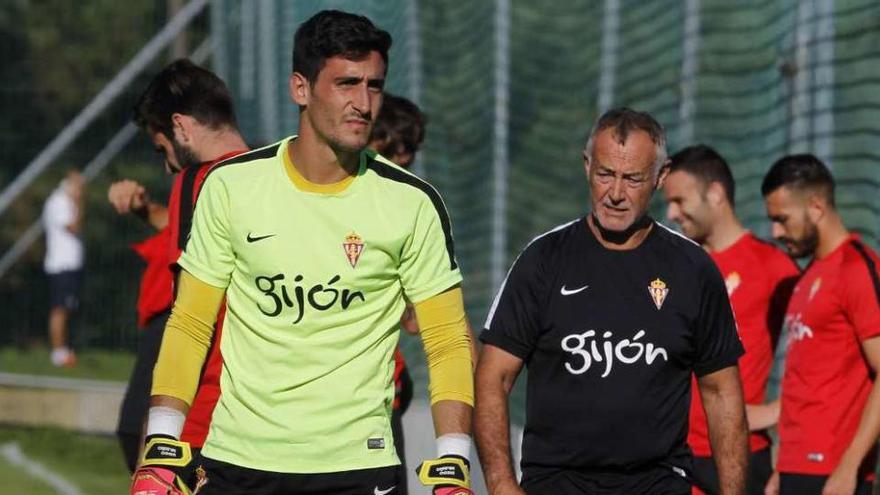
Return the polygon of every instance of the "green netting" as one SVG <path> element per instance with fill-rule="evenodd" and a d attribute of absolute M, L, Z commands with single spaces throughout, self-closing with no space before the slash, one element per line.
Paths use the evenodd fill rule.
<path fill-rule="evenodd" d="M 497 2 L 421 1 L 374 1 L 356 2 L 278 2 L 278 74 L 287 74 L 293 29 L 320 8 L 339 8 L 365 14 L 394 36 L 388 90 L 415 98 L 429 116 L 428 133 L 421 160 L 423 174 L 442 192 L 452 216 L 458 256 L 465 278 L 466 301 L 473 326 L 480 327 L 497 288 L 492 286 L 491 260 L 500 255 L 506 268 L 531 238 L 587 211 L 588 196 L 580 154 L 588 130 L 598 111 L 607 4 L 618 4 L 617 50 L 609 53 L 614 69 L 611 103 L 650 111 L 667 127 L 670 152 L 698 141 L 715 146 L 731 163 L 737 183 L 737 211 L 747 226 L 766 238 L 769 230 L 759 189 L 765 170 L 779 157 L 793 150 L 822 152 L 821 140 L 831 145 L 830 163 L 839 182 L 838 202 L 845 221 L 875 247 L 878 241 L 878 169 L 874 165 L 880 122 L 873 118 L 880 103 L 880 4 L 869 0 L 836 1 L 833 5 L 833 35 L 821 30 L 827 0 L 786 0 L 741 2 L 657 0 L 510 2 L 507 102 L 508 157 L 504 220 L 507 249 L 502 254 L 494 252 L 491 239 L 498 218 L 493 217 L 496 83 Z M 237 57 L 243 56 L 240 30 L 242 2 L 223 0 L 229 79 L 237 91 L 243 77 L 259 77 L 259 71 L 243 75 Z M 248 135 L 259 135 L 259 105 L 238 95 Z M 284 116 L 282 134 L 294 132 L 296 110 L 288 102 L 283 78 L 279 77 L 278 97 Z M 403 347 L 419 381 L 425 376 L 415 339 L 403 339 Z M 689 76 L 684 72 L 687 42 L 695 43 L 695 72 Z M 696 8 L 696 38 L 686 30 L 689 5 Z M 823 64 L 818 53 L 832 41 L 831 64 Z M 808 131 L 797 135 L 791 128 L 796 112 Z M 665 206 L 656 197 L 651 213 L 662 220 Z M 797 67 L 799 39 L 807 64 Z M 818 121 L 830 114 L 831 134 Z"/>
<path fill-rule="evenodd" d="M 880 104 L 880 4 L 871 0 L 784 0 L 731 2 L 720 0 L 509 1 L 507 67 L 497 65 L 498 1 L 463 2 L 454 0 L 270 1 L 215 0 L 209 17 L 217 48 L 214 64 L 234 91 L 243 132 L 252 144 L 268 143 L 296 131 L 298 111 L 286 95 L 292 40 L 296 26 L 322 8 L 338 8 L 365 14 L 394 36 L 387 90 L 416 99 L 429 116 L 428 132 L 419 170 L 442 192 L 451 214 L 470 319 L 480 329 L 494 294 L 492 262 L 499 259 L 506 269 L 529 239 L 587 211 L 588 196 L 580 154 L 589 128 L 598 113 L 603 76 L 614 76 L 607 96 L 613 106 L 626 105 L 650 111 L 667 127 L 670 152 L 697 141 L 715 146 L 732 165 L 737 183 L 737 211 L 748 227 L 765 237 L 769 230 L 758 186 L 771 162 L 793 150 L 826 153 L 838 181 L 837 200 L 845 221 L 875 247 L 880 241 L 878 209 L 880 122 L 875 118 Z M 120 219 L 109 212 L 104 195 L 111 179 L 136 175 L 164 197 L 168 183 L 142 135 L 113 162 L 91 190 L 86 235 L 89 270 L 80 337 L 84 344 L 131 348 L 134 334 L 134 297 L 141 266 L 127 246 L 148 232 L 132 219 Z M 38 214 L 43 199 L 67 165 L 82 164 L 127 120 L 129 107 L 159 62 L 64 157 L 3 217 L 3 245 L 9 245 Z M 0 295 L 4 300 L 5 341 L 41 339 L 45 332 L 45 286 L 41 273 L 42 246 L 37 246 L 1 280 Z M 506 73 L 505 99 L 507 140 L 506 182 L 496 185 L 494 162 L 498 68 Z M 418 381 L 425 377 L 417 339 L 405 338 L 402 343 Z M 602 50 L 610 18 L 605 6 L 617 4 L 616 50 Z M 492 247 L 493 230 L 504 227 L 505 249 Z M 24 89 L 11 83 L 0 88 L 8 102 Z M 126 44 L 113 67 L 123 65 L 137 48 Z M 498 190 L 504 195 L 505 211 L 493 212 Z M 651 209 L 656 218 L 663 218 L 663 204 L 657 199 Z M 696 58 L 690 60 L 687 46 L 693 45 Z M 11 177 L 16 167 L 7 167 L 4 177 Z M 689 18 L 699 29 L 688 32 Z M 39 148 L 23 141 L 22 150 Z"/>

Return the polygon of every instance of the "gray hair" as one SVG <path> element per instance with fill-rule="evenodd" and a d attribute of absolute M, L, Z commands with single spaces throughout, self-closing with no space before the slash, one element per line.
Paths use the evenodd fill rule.
<path fill-rule="evenodd" d="M 657 173 L 666 162 L 668 157 L 665 131 L 662 125 L 648 113 L 636 111 L 625 107 L 608 110 L 598 118 L 591 130 L 584 150 L 586 158 L 591 161 L 595 136 L 605 129 L 613 128 L 618 143 L 624 144 L 630 132 L 637 131 L 647 132 L 655 146 L 654 172 Z"/>

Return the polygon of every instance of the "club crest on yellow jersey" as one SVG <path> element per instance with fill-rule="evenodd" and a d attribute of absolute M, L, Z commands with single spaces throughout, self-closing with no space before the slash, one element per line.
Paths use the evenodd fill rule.
<path fill-rule="evenodd" d="M 661 279 L 657 278 L 651 282 L 648 288 L 649 293 L 658 311 L 661 308 L 669 292 L 669 289 L 666 284 Z"/>
<path fill-rule="evenodd" d="M 358 234 L 352 232 L 345 236 L 345 241 L 343 244 L 344 251 L 349 262 L 354 269 L 364 249 L 364 243 L 362 239 Z"/>

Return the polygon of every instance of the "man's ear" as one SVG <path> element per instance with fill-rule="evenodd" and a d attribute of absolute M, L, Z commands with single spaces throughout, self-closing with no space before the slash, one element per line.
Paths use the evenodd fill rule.
<path fill-rule="evenodd" d="M 714 206 L 717 206 L 721 204 L 726 196 L 726 193 L 721 183 L 716 181 L 711 181 L 706 190 L 706 197 L 709 203 Z"/>
<path fill-rule="evenodd" d="M 655 186 L 655 190 L 659 190 L 662 189 L 664 182 L 670 171 L 671 160 L 667 159 L 661 166 L 658 174 L 658 178 Z"/>
<path fill-rule="evenodd" d="M 588 178 L 590 173 L 591 160 L 590 156 L 586 150 L 585 149 L 582 153 L 582 157 L 583 159 L 585 172 L 587 176 Z"/>
<path fill-rule="evenodd" d="M 299 106 L 307 106 L 309 102 L 311 94 L 311 88 L 308 80 L 305 76 L 298 72 L 293 72 L 290 77 L 288 82 L 290 99 Z"/>
<path fill-rule="evenodd" d="M 824 217 L 829 205 L 828 204 L 826 198 L 820 194 L 814 193 L 810 193 L 806 200 L 806 207 L 807 215 L 811 222 L 815 224 L 818 224 L 820 220 Z"/>
<path fill-rule="evenodd" d="M 194 137 L 195 127 L 196 122 L 193 117 L 179 113 L 173 113 L 171 116 L 173 135 L 177 141 L 183 144 L 190 144 Z"/>

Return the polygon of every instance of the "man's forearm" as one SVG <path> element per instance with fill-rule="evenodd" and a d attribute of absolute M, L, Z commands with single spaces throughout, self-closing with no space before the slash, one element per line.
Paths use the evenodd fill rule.
<path fill-rule="evenodd" d="M 436 436 L 439 437 L 446 434 L 461 433 L 471 435 L 471 427 L 473 411 L 473 407 L 466 403 L 453 400 L 442 400 L 435 403 L 431 406 L 433 420 Z"/>
<path fill-rule="evenodd" d="M 745 481 L 748 463 L 748 429 L 743 410 L 738 415 L 731 412 L 715 421 L 720 423 L 713 431 L 711 418 L 709 421 L 710 425 L 710 440 L 719 478 L 719 483 L 722 495 L 739 495 L 745 493 Z"/>
<path fill-rule="evenodd" d="M 180 400 L 189 405 L 196 393 L 200 375 L 214 332 L 214 324 L 225 293 L 223 289 L 208 285 L 184 270 L 180 275 L 178 282 L 178 294 L 164 332 L 157 360 L 153 370 L 153 378 L 151 396 L 166 396 Z"/>
<path fill-rule="evenodd" d="M 875 380 L 861 416 L 858 428 L 855 435 L 841 458 L 838 468 L 849 470 L 853 474 L 857 474 L 858 469 L 867 454 L 876 444 L 880 430 L 880 382 Z"/>
<path fill-rule="evenodd" d="M 714 377 L 702 377 L 700 383 L 700 391 L 708 422 L 710 442 L 719 478 L 719 484 L 722 495 L 740 495 L 745 493 L 745 483 L 748 461 L 748 430 L 741 386 L 736 366 L 713 373 Z"/>
<path fill-rule="evenodd" d="M 508 394 L 501 382 L 489 383 L 478 376 L 477 390 L 478 394 L 474 421 L 475 435 L 480 459 L 485 479 L 490 493 L 497 493 L 504 487 L 516 486 L 517 482 L 513 468 L 511 452 L 508 404 Z"/>

